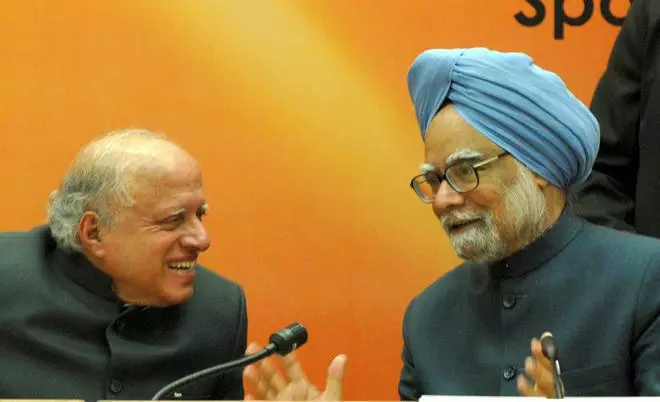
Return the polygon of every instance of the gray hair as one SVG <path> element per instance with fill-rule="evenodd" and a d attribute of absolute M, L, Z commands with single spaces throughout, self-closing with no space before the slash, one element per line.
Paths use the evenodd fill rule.
<path fill-rule="evenodd" d="M 74 159 L 57 190 L 50 193 L 47 210 L 48 222 L 53 238 L 61 248 L 71 251 L 81 251 L 82 245 L 78 236 L 78 226 L 84 213 L 93 210 L 99 217 L 101 225 L 110 226 L 114 223 L 114 213 L 120 208 L 133 206 L 131 180 L 135 179 L 134 175 L 126 174 L 133 172 L 153 160 L 161 147 L 157 146 L 166 143 L 173 144 L 164 135 L 141 129 L 126 129 L 112 132 L 94 140 L 83 148 Z"/>

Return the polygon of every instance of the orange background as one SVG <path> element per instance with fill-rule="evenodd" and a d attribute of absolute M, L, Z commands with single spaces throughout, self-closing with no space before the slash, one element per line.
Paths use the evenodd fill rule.
<path fill-rule="evenodd" d="M 125 127 L 143 127 L 167 133 L 198 157 L 205 171 L 205 184 L 211 209 L 207 222 L 214 243 L 201 262 L 244 285 L 248 298 L 250 339 L 264 342 L 271 332 L 297 319 L 309 328 L 310 342 L 298 353 L 312 379 L 323 387 L 326 366 L 335 354 L 348 353 L 345 399 L 397 399 L 402 314 L 409 300 L 458 261 L 429 207 L 418 201 L 407 185 L 422 160 L 423 149 L 405 84 L 406 70 L 416 55 L 425 48 L 482 46 L 531 54 L 541 66 L 556 71 L 585 103 L 589 101 L 618 29 L 602 20 L 597 2 L 592 18 L 582 27 L 566 27 L 564 40 L 553 39 L 553 0 L 545 0 L 547 12 L 545 22 L 534 28 L 520 26 L 512 16 L 521 10 L 532 16 L 533 8 L 524 0 L 299 0 L 235 0 L 43 1 L 5 0 L 0 18 L 0 152 L 0 179 L 4 189 L 2 229 L 26 229 L 43 222 L 48 191 L 55 187 L 71 159 L 83 144 L 103 132 Z M 567 14 L 579 15 L 583 0 L 566 0 Z M 612 1 L 613 14 L 624 16 L 629 0 Z"/>

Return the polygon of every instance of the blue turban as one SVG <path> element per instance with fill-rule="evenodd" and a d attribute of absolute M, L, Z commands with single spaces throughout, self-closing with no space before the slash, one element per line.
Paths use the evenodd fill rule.
<path fill-rule="evenodd" d="M 584 182 L 589 176 L 599 148 L 599 124 L 585 105 L 572 94 L 558 76 L 535 65 L 529 56 L 521 53 L 503 53 L 483 48 L 467 49 L 434 49 L 425 51 L 414 60 L 407 77 L 409 89 L 423 139 L 432 120 L 446 101 L 451 102 L 459 114 L 472 126 L 483 135 L 516 158 L 531 170 L 560 188 L 567 188 Z"/>

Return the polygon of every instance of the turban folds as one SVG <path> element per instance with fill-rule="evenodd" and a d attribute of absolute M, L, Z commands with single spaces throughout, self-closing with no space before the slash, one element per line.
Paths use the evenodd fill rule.
<path fill-rule="evenodd" d="M 516 158 L 531 170 L 558 187 L 565 188 L 582 183 L 588 178 L 598 152 L 600 137 L 598 123 L 587 107 L 574 96 L 558 76 L 537 66 L 528 55 L 521 53 L 504 53 L 482 48 L 466 49 L 432 49 L 419 54 L 408 71 L 407 82 L 421 132 L 424 140 L 430 123 L 445 102 L 450 101 L 462 117 L 480 133 Z"/>

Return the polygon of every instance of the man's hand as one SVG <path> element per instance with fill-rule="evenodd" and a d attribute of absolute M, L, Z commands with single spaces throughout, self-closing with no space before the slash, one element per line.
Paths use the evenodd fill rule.
<path fill-rule="evenodd" d="M 244 371 L 243 376 L 248 386 L 249 392 L 246 396 L 245 400 L 294 401 L 340 401 L 342 397 L 344 370 L 347 356 L 341 355 L 337 356 L 329 366 L 325 390 L 321 391 L 311 384 L 303 372 L 301 364 L 295 357 L 296 353 L 292 352 L 282 358 L 284 373 L 284 378 L 275 367 L 270 359 L 266 359 L 248 366 Z M 253 354 L 263 349 L 260 345 L 252 343 L 247 347 L 246 354 Z"/>
<path fill-rule="evenodd" d="M 553 373 L 552 362 L 543 354 L 541 342 L 537 338 L 533 338 L 530 345 L 532 356 L 528 356 L 525 360 L 525 371 L 527 375 L 533 382 L 531 382 L 522 374 L 518 376 L 517 383 L 518 392 L 523 396 L 532 396 L 539 397 L 556 398 L 556 394 Z M 563 384 L 561 384 L 561 389 L 564 390 Z"/>

